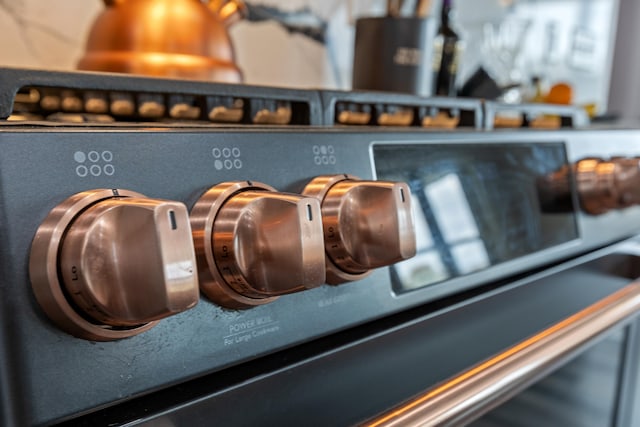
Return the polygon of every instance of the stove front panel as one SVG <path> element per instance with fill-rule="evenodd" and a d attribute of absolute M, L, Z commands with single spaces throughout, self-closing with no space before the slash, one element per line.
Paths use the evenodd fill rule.
<path fill-rule="evenodd" d="M 588 155 L 633 156 L 640 153 L 640 143 L 635 132 L 595 132 L 413 133 L 318 130 L 292 131 L 190 130 L 24 129 L 6 126 L 0 134 L 0 245 L 2 278 L 0 282 L 2 355 L 11 369 L 0 373 L 3 386 L 0 395 L 4 400 L 12 399 L 2 410 L 23 412 L 26 424 L 46 424 L 112 404 L 375 319 L 565 258 L 634 234 L 640 221 L 640 209 L 633 207 L 597 216 L 573 211 L 578 233 L 513 259 L 504 260 L 478 270 L 399 293 L 397 270 L 381 267 L 362 280 L 336 286 L 324 285 L 310 290 L 280 297 L 274 302 L 245 310 L 223 309 L 203 296 L 194 308 L 162 320 L 150 330 L 123 340 L 100 342 L 76 338 L 58 329 L 46 316 L 34 296 L 29 280 L 29 252 L 36 231 L 51 209 L 73 194 L 94 189 L 128 189 L 149 197 L 178 201 L 190 208 L 209 187 L 226 181 L 247 180 L 265 183 L 281 191 L 300 192 L 308 181 L 319 175 L 347 173 L 365 179 L 376 179 L 376 147 L 423 146 L 427 152 L 448 145 L 464 148 L 466 144 L 484 145 L 487 149 L 553 143 L 574 162 Z M 596 146 L 595 141 L 607 141 L 607 149 Z"/>

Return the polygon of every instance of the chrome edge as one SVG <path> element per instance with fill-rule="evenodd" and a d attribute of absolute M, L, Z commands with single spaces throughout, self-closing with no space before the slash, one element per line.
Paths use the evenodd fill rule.
<path fill-rule="evenodd" d="M 637 281 L 533 336 L 453 377 L 435 386 L 409 401 L 403 403 L 383 414 L 362 424 L 367 427 L 428 426 L 459 426 L 472 421 L 511 397 L 568 360 L 582 349 L 604 334 L 638 313 L 640 309 L 640 281 Z"/>

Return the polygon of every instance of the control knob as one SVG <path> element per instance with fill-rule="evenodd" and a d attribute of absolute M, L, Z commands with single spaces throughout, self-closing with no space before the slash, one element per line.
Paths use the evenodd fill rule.
<path fill-rule="evenodd" d="M 81 338 L 103 341 L 129 337 L 151 328 L 160 319 L 183 311 L 195 306 L 199 299 L 198 284 L 188 211 L 184 204 L 172 201 L 152 199 L 128 190 L 92 190 L 74 195 L 53 209 L 39 228 L 32 243 L 30 258 L 30 275 L 36 298 L 49 317 L 64 330 Z"/>
<path fill-rule="evenodd" d="M 585 212 L 595 215 L 602 214 L 612 210 L 625 208 L 640 203 L 640 159 L 636 158 L 614 157 L 608 160 L 593 158 L 588 158 L 578 161 L 575 166 L 575 170 L 578 192 L 581 205 Z"/>
<path fill-rule="evenodd" d="M 415 233 L 410 202 L 410 191 L 406 183 L 383 181 L 366 181 L 346 174 L 315 177 L 303 190 L 303 194 L 317 198 L 321 203 L 326 253 L 327 282 L 332 285 L 363 278 L 374 268 L 390 265 L 394 263 L 414 256 L 416 252 Z"/>
<path fill-rule="evenodd" d="M 247 308 L 271 302 L 279 296 L 323 285 L 325 279 L 323 242 L 320 206 L 316 199 L 293 194 L 277 192 L 273 187 L 257 182 L 239 181 L 222 183 L 211 188 L 196 202 L 191 213 L 191 220 L 202 291 L 212 300 L 225 307 L 238 309 Z"/>

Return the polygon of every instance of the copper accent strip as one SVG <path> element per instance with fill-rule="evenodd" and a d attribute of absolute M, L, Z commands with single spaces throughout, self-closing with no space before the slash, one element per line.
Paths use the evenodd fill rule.
<path fill-rule="evenodd" d="M 408 402 L 402 404 L 373 420 L 367 421 L 364 425 L 368 427 L 458 425 L 470 422 L 514 395 L 573 356 L 584 347 L 602 335 L 640 311 L 640 282 L 635 282 L 526 340 L 519 343 L 505 351 L 430 389 Z"/>
<path fill-rule="evenodd" d="M 542 115 L 532 119 L 529 123 L 529 127 L 537 129 L 560 129 L 562 126 L 562 120 L 560 116 L 554 115 Z"/>
<path fill-rule="evenodd" d="M 521 115 L 514 116 L 506 115 L 508 116 L 502 115 L 504 116 L 497 115 L 494 119 L 493 127 L 498 128 L 519 128 L 523 126 L 524 121 Z"/>
<path fill-rule="evenodd" d="M 290 124 L 292 116 L 292 111 L 290 107 L 283 106 L 279 106 L 274 112 L 268 109 L 262 109 L 258 111 L 255 115 L 253 119 L 253 123 L 258 124 L 268 124 L 285 125 Z"/>
<path fill-rule="evenodd" d="M 338 114 L 336 119 L 338 123 L 348 125 L 367 125 L 371 120 L 371 113 L 366 112 L 354 111 L 342 111 Z"/>
<path fill-rule="evenodd" d="M 460 121 L 460 117 L 450 117 L 448 113 L 441 111 L 434 116 L 426 115 L 422 120 L 422 126 L 426 128 L 443 129 L 455 129 L 459 125 Z"/>
<path fill-rule="evenodd" d="M 394 112 L 385 112 L 380 114 L 377 121 L 380 126 L 411 126 L 414 119 L 414 111 L 411 109 L 401 109 Z"/>
<path fill-rule="evenodd" d="M 234 123 L 239 122 L 243 119 L 244 112 L 242 108 L 238 108 L 222 106 L 216 106 L 211 109 L 208 115 L 209 119 L 213 122 L 224 122 Z"/>

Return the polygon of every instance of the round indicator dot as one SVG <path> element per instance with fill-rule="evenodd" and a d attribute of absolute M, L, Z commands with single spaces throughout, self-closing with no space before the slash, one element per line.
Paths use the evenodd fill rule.
<path fill-rule="evenodd" d="M 106 175 L 110 176 L 114 175 L 115 171 L 114 165 L 108 164 L 103 167 L 103 171 Z"/>
<path fill-rule="evenodd" d="M 79 163 L 84 163 L 86 160 L 86 155 L 85 153 L 81 151 L 78 151 L 74 153 L 74 160 Z"/>
<path fill-rule="evenodd" d="M 86 166 L 80 165 L 76 167 L 76 174 L 80 177 L 86 177 L 88 174 L 88 169 Z"/>
<path fill-rule="evenodd" d="M 232 169 L 233 167 L 233 163 L 232 161 L 227 159 L 227 160 L 224 161 L 224 168 L 227 169 Z"/>
<path fill-rule="evenodd" d="M 322 158 L 319 156 L 315 156 L 314 159 L 314 163 L 317 165 L 321 165 L 322 163 Z"/>
<path fill-rule="evenodd" d="M 222 154 L 224 158 L 227 158 L 231 157 L 231 150 L 229 148 L 225 148 L 222 150 Z"/>
<path fill-rule="evenodd" d="M 318 155 L 320 154 L 320 150 L 319 146 L 315 145 L 313 147 L 313 153 L 314 155 Z"/>
<path fill-rule="evenodd" d="M 88 154 L 88 157 L 91 162 L 98 162 L 100 159 L 100 155 L 98 152 L 94 151 L 90 151 Z"/>
<path fill-rule="evenodd" d="M 90 168 L 90 172 L 93 176 L 97 177 L 101 175 L 102 173 L 102 169 L 100 166 L 96 165 L 92 165 Z"/>
<path fill-rule="evenodd" d="M 223 167 L 223 162 L 220 160 L 215 160 L 214 165 L 215 169 L 220 170 L 222 170 L 224 166 Z"/>
<path fill-rule="evenodd" d="M 327 154 L 327 147 L 323 145 L 320 148 L 321 154 Z"/>
<path fill-rule="evenodd" d="M 238 159 L 235 159 L 233 163 L 234 167 L 237 169 L 241 169 L 243 164 L 242 165 L 242 161 Z"/>
<path fill-rule="evenodd" d="M 232 149 L 232 153 L 233 157 L 237 158 L 240 157 L 241 153 L 239 148 L 235 147 Z"/>
<path fill-rule="evenodd" d="M 329 145 L 328 148 L 328 153 L 330 154 L 334 154 L 335 151 L 333 146 L 331 145 Z"/>
<path fill-rule="evenodd" d="M 111 162 L 113 159 L 113 153 L 110 151 L 106 151 L 102 152 L 102 159 L 106 162 Z"/>
<path fill-rule="evenodd" d="M 213 156 L 216 158 L 220 158 L 222 154 L 220 149 L 218 148 L 214 148 L 212 151 Z"/>

